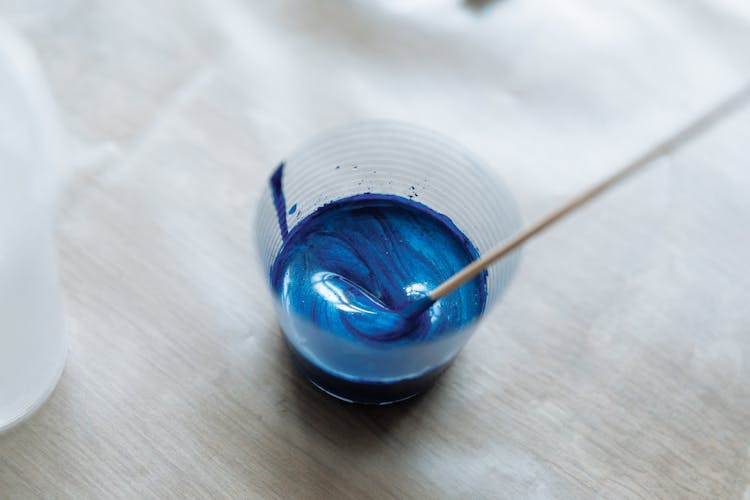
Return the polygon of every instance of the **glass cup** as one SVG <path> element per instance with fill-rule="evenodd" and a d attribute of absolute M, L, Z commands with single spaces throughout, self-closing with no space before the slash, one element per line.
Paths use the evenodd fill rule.
<path fill-rule="evenodd" d="M 59 159 L 57 128 L 52 101 L 30 50 L 8 26 L 0 22 L 0 153 L 0 432 L 9 428 L 31 414 L 45 401 L 54 388 L 62 372 L 67 351 L 63 328 L 53 229 L 56 188 L 55 164 Z"/>
<path fill-rule="evenodd" d="M 361 194 L 387 194 L 414 200 L 449 218 L 482 254 L 517 232 L 521 222 L 516 203 L 506 187 L 468 151 L 448 138 L 418 127 L 402 123 L 377 121 L 354 124 L 331 131 L 309 142 L 285 161 L 281 178 L 272 178 L 261 197 L 256 215 L 255 238 L 263 271 L 268 274 L 282 247 L 282 232 L 290 231 L 319 208 L 331 202 Z M 345 401 L 372 404 L 386 404 L 408 399 L 426 390 L 449 365 L 476 329 L 477 320 L 433 339 L 411 343 L 395 342 L 358 342 L 334 335 L 285 307 L 271 286 L 277 313 L 284 337 L 296 363 L 311 382 L 324 391 Z M 488 269 L 485 313 L 498 301 L 514 274 L 520 256 L 517 251 Z M 274 205 L 273 186 L 275 180 L 283 192 L 285 208 Z M 276 213 L 285 215 L 278 221 Z"/>

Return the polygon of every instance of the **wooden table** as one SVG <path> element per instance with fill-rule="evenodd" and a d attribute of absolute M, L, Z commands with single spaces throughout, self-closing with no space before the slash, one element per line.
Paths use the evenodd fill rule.
<path fill-rule="evenodd" d="M 181 0 L 118 2 L 68 0 L 30 3 L 6 14 L 36 48 L 55 94 L 69 139 L 58 245 L 71 349 L 66 370 L 52 398 L 32 419 L 0 438 L 0 498 L 249 498 L 750 498 L 750 110 L 742 110 L 701 138 L 528 246 L 515 282 L 435 389 L 414 401 L 388 408 L 353 407 L 324 396 L 297 375 L 285 351 L 251 238 L 255 201 L 272 166 L 304 140 L 322 129 L 351 120 L 380 117 L 419 123 L 451 135 L 486 159 L 514 192 L 528 221 L 639 153 L 750 79 L 750 11 L 745 2 L 505 0 L 481 9 L 453 1 L 380 1 L 252 2 Z"/>

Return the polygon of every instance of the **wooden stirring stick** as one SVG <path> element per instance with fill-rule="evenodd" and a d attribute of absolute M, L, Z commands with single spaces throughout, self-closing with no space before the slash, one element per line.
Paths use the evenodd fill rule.
<path fill-rule="evenodd" d="M 633 161 L 556 209 L 465 267 L 431 291 L 428 295 L 429 300 L 421 301 L 421 305 L 410 309 L 409 314 L 420 313 L 436 301 L 452 292 L 476 276 L 489 266 L 514 250 L 527 241 L 575 210 L 608 190 L 663 155 L 674 151 L 691 139 L 699 135 L 715 123 L 743 105 L 750 94 L 750 83 L 739 91 L 710 110 L 687 126 L 661 142 Z"/>

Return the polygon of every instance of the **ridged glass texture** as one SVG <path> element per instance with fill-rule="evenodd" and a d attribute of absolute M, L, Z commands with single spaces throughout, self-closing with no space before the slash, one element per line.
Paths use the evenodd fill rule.
<path fill-rule="evenodd" d="M 472 154 L 450 139 L 425 129 L 403 123 L 378 121 L 353 124 L 327 132 L 306 144 L 286 160 L 282 182 L 287 211 L 296 208 L 286 217 L 289 230 L 318 208 L 332 201 L 363 193 L 391 194 L 413 199 L 450 218 L 482 254 L 517 232 L 521 225 L 516 203 L 506 187 Z M 353 381 L 388 383 L 422 375 L 451 361 L 473 332 L 476 322 L 460 330 L 429 342 L 395 346 L 387 343 L 364 345 L 346 341 L 322 331 L 305 319 L 296 317 L 281 306 L 274 292 L 280 323 L 289 342 L 306 358 L 324 369 Z M 263 271 L 267 275 L 282 245 L 282 238 L 269 185 L 260 199 L 256 219 L 255 234 Z M 488 269 L 486 313 L 498 300 L 514 274 L 519 256 L 516 252 Z"/>

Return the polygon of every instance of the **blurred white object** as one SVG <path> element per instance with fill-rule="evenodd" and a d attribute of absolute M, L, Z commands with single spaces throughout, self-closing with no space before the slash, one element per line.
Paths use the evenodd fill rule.
<path fill-rule="evenodd" d="M 53 231 L 57 181 L 56 163 L 59 157 L 58 148 L 59 137 L 54 106 L 31 51 L 8 25 L 0 23 L 0 431 L 6 430 L 34 412 L 50 395 L 62 372 L 67 350 L 62 322 L 59 285 Z"/>

